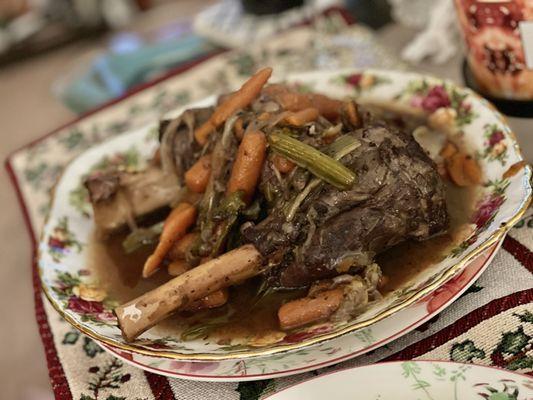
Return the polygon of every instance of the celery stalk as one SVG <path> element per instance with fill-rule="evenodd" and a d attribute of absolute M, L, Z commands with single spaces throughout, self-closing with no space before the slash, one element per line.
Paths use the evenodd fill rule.
<path fill-rule="evenodd" d="M 270 146 L 273 150 L 301 167 L 306 169 L 319 178 L 341 190 L 346 190 L 351 188 L 355 182 L 356 178 L 355 173 L 346 167 L 340 162 L 309 145 L 280 132 L 273 132 L 268 138 Z"/>

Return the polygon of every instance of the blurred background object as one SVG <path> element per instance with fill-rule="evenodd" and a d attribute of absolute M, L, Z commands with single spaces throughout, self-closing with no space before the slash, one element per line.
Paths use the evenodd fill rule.
<path fill-rule="evenodd" d="M 85 39 L 97 35 L 110 28 L 117 29 L 126 25 L 132 21 L 136 13 L 150 6 L 150 0 L 17 0 L 1 0 L 0 5 L 0 64 L 13 61 L 34 55 L 80 39 Z"/>
<path fill-rule="evenodd" d="M 57 79 L 53 86 L 54 94 L 62 100 L 69 108 L 78 113 L 86 111 L 114 98 L 122 96 L 131 88 L 165 75 L 168 71 L 217 51 L 216 47 L 192 31 L 190 23 L 179 20 L 152 31 L 144 33 L 132 31 L 124 31 L 111 36 L 106 49 L 96 54 L 87 55 L 87 59 L 78 60 L 72 65 L 68 66 L 68 70 Z"/>
<path fill-rule="evenodd" d="M 0 65 L 38 54 L 71 43 L 91 42 L 97 38 L 101 44 L 63 66 L 52 86 L 52 93 L 74 112 L 82 113 L 121 96 L 145 83 L 162 77 L 185 66 L 227 49 L 251 46 L 261 43 L 293 27 L 311 22 L 318 32 L 313 46 L 332 46 L 332 52 L 338 51 L 340 41 L 353 52 L 358 52 L 358 59 L 368 61 L 356 66 L 369 66 L 368 62 L 379 49 L 368 46 L 371 31 L 351 36 L 350 40 L 336 38 L 336 44 L 321 37 L 321 32 L 339 28 L 345 20 L 355 17 L 359 23 L 373 29 L 379 29 L 396 20 L 405 25 L 425 30 L 406 49 L 402 55 L 407 60 L 415 63 L 427 58 L 437 62 L 444 62 L 456 52 L 454 18 L 450 13 L 442 14 L 453 0 L 283 0 L 226 0 L 201 2 L 207 6 L 192 19 L 184 19 L 179 14 L 181 0 L 2 0 L 0 7 Z M 139 22 L 150 18 L 151 13 L 161 16 L 161 8 L 169 11 L 148 29 L 139 29 Z M 344 7 L 344 13 L 340 18 L 333 13 L 326 20 L 315 17 L 333 7 Z"/>
<path fill-rule="evenodd" d="M 265 15 L 274 14 L 282 12 L 291 8 L 302 6 L 304 4 L 304 0 L 272 0 L 268 1 L 258 0 L 241 0 L 244 12 L 251 14 L 260 15 Z"/>
<path fill-rule="evenodd" d="M 402 58 L 406 61 L 413 63 L 417 63 L 425 59 L 428 59 L 438 64 L 443 64 L 454 56 L 458 49 L 457 45 L 459 38 L 456 16 L 453 7 L 453 2 L 450 0 L 427 0 L 423 1 L 401 0 L 390 0 L 393 5 L 394 15 L 395 19 L 402 22 L 406 26 L 423 29 L 402 51 Z"/>
<path fill-rule="evenodd" d="M 455 0 L 459 20 L 466 46 L 466 62 L 464 66 L 464 72 L 466 83 L 496 104 L 498 108 L 507 114 L 526 117 L 533 117 L 533 2 L 523 0 L 494 2 L 470 0 Z"/>
<path fill-rule="evenodd" d="M 255 46 L 293 27 L 309 23 L 319 32 L 313 45 L 328 46 L 332 44 L 320 38 L 320 32 L 324 32 L 348 18 L 377 32 L 392 24 L 401 25 L 418 32 L 398 54 L 403 60 L 416 66 L 425 61 L 442 65 L 459 53 L 459 21 L 453 7 L 454 0 L 224 0 L 201 1 L 197 6 L 201 10 L 192 18 L 182 18 L 179 11 L 181 5 L 190 2 L 183 0 L 1 0 L 0 5 L 0 66 L 72 43 L 89 43 L 97 39 L 99 45 L 64 66 L 52 84 L 52 93 L 74 112 L 82 113 L 121 96 L 145 83 L 172 73 L 180 68 L 228 49 Z M 502 75 L 496 70 L 485 73 L 476 60 L 485 57 L 472 44 L 481 31 L 486 33 L 489 25 L 493 32 L 491 42 L 499 38 L 499 44 L 489 44 L 488 48 L 501 45 L 504 38 L 513 38 L 513 49 L 521 36 L 533 36 L 530 19 L 532 5 L 522 0 L 518 1 L 456 0 L 462 27 L 466 39 L 469 63 L 465 71 L 466 80 L 476 89 L 488 95 L 515 100 L 531 100 L 527 73 Z M 524 50 L 510 52 L 502 50 L 502 62 L 508 54 L 508 64 L 519 69 L 524 63 Z M 315 18 L 331 8 L 344 9 L 341 19 L 332 14 L 328 19 Z M 352 43 L 344 42 L 355 51 L 361 51 L 360 45 L 370 34 L 370 30 Z M 159 16 L 149 29 L 139 27 L 139 21 L 149 20 L 152 14 Z M 490 11 L 483 21 L 478 13 L 469 14 L 471 6 Z M 503 24 L 512 22 L 516 24 L 505 31 Z M 511 80 L 515 80 L 520 89 L 510 87 Z M 500 89 L 492 89 L 497 80 Z M 506 14 L 499 10 L 515 10 Z M 161 18 L 161 10 L 165 10 L 165 18 Z M 489 78 L 494 81 L 492 87 Z"/>

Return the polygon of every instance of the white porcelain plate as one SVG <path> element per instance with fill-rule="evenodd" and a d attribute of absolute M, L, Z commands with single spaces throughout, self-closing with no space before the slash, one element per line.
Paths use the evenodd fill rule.
<path fill-rule="evenodd" d="M 311 345 L 327 345 L 336 348 L 337 341 L 350 343 L 365 329 L 396 313 L 420 302 L 455 276 L 476 257 L 501 240 L 506 232 L 525 210 L 531 198 L 531 168 L 520 164 L 523 160 L 514 136 L 500 114 L 484 100 L 470 91 L 439 80 L 411 73 L 369 70 L 362 72 L 344 71 L 309 73 L 293 76 L 288 80 L 299 84 L 303 90 L 311 89 L 335 97 L 355 96 L 359 102 L 385 104 L 390 108 L 427 118 L 430 124 L 460 138 L 469 152 L 476 155 L 483 174 L 483 184 L 478 193 L 476 209 L 470 219 L 470 229 L 462 242 L 450 251 L 443 260 L 428 267 L 360 315 L 347 322 L 315 325 L 282 335 L 275 341 L 219 344 L 208 338 L 182 342 L 179 337 L 158 335 L 156 331 L 149 331 L 132 343 L 124 342 L 111 311 L 116 304 L 115 300 L 107 296 L 91 270 L 86 268 L 87 246 L 94 228 L 86 195 L 81 183 L 88 171 L 115 164 L 127 169 L 140 168 L 157 146 L 155 131 L 156 121 L 150 126 L 127 133 L 88 150 L 70 164 L 57 184 L 55 195 L 39 246 L 39 269 L 44 291 L 52 304 L 66 320 L 86 334 L 107 345 L 125 351 L 153 357 L 196 362 L 242 361 L 263 363 L 268 360 L 283 359 L 287 353 L 311 351 Z M 511 166 L 521 166 L 511 174 L 507 173 Z M 214 101 L 208 98 L 203 104 Z"/>
<path fill-rule="evenodd" d="M 295 385 L 270 396 L 269 400 L 324 400 L 351 400 L 355 399 L 376 400 L 492 400 L 533 400 L 533 379 L 528 376 L 500 369 L 470 364 L 436 361 L 400 361 L 398 362 L 383 363 L 343 370 L 323 375 Z"/>
<path fill-rule="evenodd" d="M 282 377 L 307 372 L 342 362 L 364 354 L 384 345 L 408 333 L 437 315 L 469 288 L 489 265 L 501 244 L 499 241 L 471 262 L 459 273 L 438 289 L 416 303 L 397 313 L 376 323 L 371 326 L 342 337 L 292 352 L 287 352 L 274 356 L 255 357 L 249 359 L 196 362 L 182 361 L 142 354 L 98 343 L 109 353 L 132 365 L 154 373 L 174 378 L 203 381 L 238 382 Z"/>

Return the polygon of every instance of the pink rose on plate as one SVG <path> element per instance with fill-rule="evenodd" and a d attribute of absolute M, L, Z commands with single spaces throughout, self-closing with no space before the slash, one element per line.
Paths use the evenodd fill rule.
<path fill-rule="evenodd" d="M 472 222 L 476 225 L 478 229 L 484 227 L 498 210 L 504 201 L 504 197 L 500 195 L 493 195 L 479 205 L 477 210 L 472 219 Z"/>
<path fill-rule="evenodd" d="M 427 312 L 431 314 L 440 309 L 445 304 L 450 301 L 453 297 L 457 296 L 459 292 L 467 287 L 474 277 L 485 264 L 492 253 L 482 253 L 484 254 L 476 258 L 466 266 L 464 270 L 435 291 L 429 294 L 420 300 L 422 303 L 426 303 Z M 490 248 L 494 250 L 494 246 Z"/>
<path fill-rule="evenodd" d="M 190 362 L 170 361 L 170 367 L 171 369 L 181 373 L 189 373 L 191 374 L 206 373 L 214 371 L 219 367 L 220 362 Z"/>
<path fill-rule="evenodd" d="M 100 312 L 97 316 L 97 319 L 101 321 L 109 321 L 107 322 L 115 321 L 116 319 L 115 315 L 111 312 L 109 311 L 105 311 L 101 313 Z"/>
<path fill-rule="evenodd" d="M 422 108 L 423 97 L 419 95 L 415 95 L 411 98 L 410 102 L 410 105 L 413 107 L 418 108 Z"/>
<path fill-rule="evenodd" d="M 66 247 L 66 243 L 64 241 L 57 238 L 51 236 L 48 241 L 48 242 L 49 247 L 51 247 L 55 249 L 63 249 Z"/>
<path fill-rule="evenodd" d="M 298 343 L 310 338 L 317 336 L 320 334 L 326 333 L 332 330 L 332 327 L 329 325 L 323 325 L 308 331 L 297 332 L 286 336 L 283 341 L 289 343 Z"/>
<path fill-rule="evenodd" d="M 360 73 L 355 73 L 357 74 L 352 74 L 345 77 L 345 82 L 349 85 L 355 87 L 359 86 L 360 83 L 362 78 L 362 74 Z"/>
<path fill-rule="evenodd" d="M 504 135 L 502 131 L 500 130 L 496 130 L 492 132 L 489 138 L 489 146 L 492 147 L 499 143 L 500 142 L 504 139 Z"/>
<path fill-rule="evenodd" d="M 91 301 L 84 300 L 76 296 L 69 297 L 67 308 L 79 314 L 99 314 L 104 312 L 103 304 L 101 302 Z"/>
<path fill-rule="evenodd" d="M 431 88 L 423 99 L 421 105 L 423 109 L 429 112 L 433 112 L 440 108 L 445 107 L 449 107 L 451 104 L 450 98 L 443 85 L 439 85 Z"/>

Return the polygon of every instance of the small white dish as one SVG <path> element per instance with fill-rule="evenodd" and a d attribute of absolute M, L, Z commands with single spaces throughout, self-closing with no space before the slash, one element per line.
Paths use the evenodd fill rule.
<path fill-rule="evenodd" d="M 491 367 L 442 361 L 425 361 L 407 361 L 389 362 L 348 369 L 322 375 L 300 383 L 272 395 L 267 399 L 274 400 L 324 400 L 351 400 L 355 399 L 376 400 L 488 400 L 533 400 L 533 379 L 525 375 Z"/>

